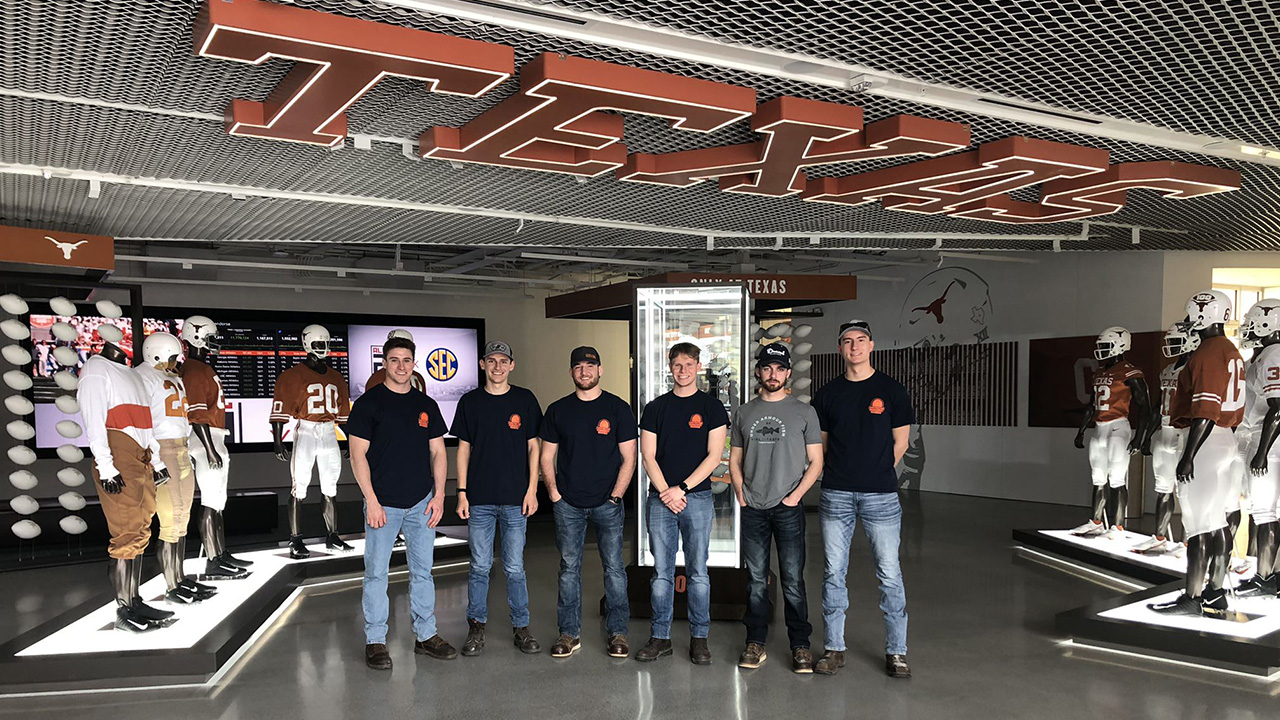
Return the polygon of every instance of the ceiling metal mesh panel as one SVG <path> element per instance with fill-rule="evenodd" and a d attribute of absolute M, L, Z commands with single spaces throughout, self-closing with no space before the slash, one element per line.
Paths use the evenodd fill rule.
<path fill-rule="evenodd" d="M 0 162 L 67 167 L 100 172 L 350 195 L 737 232 L 902 232 L 1074 234 L 1079 224 L 1014 226 L 881 210 L 877 205 L 850 207 L 720 193 L 711 182 L 684 189 L 618 182 L 606 175 L 581 184 L 572 177 L 491 167 L 408 160 L 395 145 L 375 143 L 372 150 L 329 149 L 226 136 L 221 122 L 0 96 L 0 122 L 8 131 L 0 135 Z M 0 176 L 0 209 L 8 220 L 120 235 L 374 243 L 699 247 L 706 241 L 698 237 L 530 223 L 516 236 L 514 221 L 399 210 L 253 198 L 238 202 L 224 195 L 106 186 L 98 201 L 85 201 L 84 183 Z M 0 3 L 0 45 L 7 59 L 0 67 L 0 87 L 219 115 L 232 98 L 263 99 L 288 70 L 288 63 L 274 61 L 261 67 L 197 58 L 191 49 L 191 25 L 198 7 L 196 0 L 60 0 L 46 3 Z M 1105 220 L 1190 230 L 1191 235 L 1144 236 L 1141 250 L 1166 242 L 1185 247 L 1258 249 L 1280 247 L 1273 220 L 1280 214 L 1280 169 L 1083 136 L 772 78 L 349 0 L 307 0 L 298 6 L 514 46 L 518 67 L 542 52 L 551 51 L 752 87 L 761 101 L 785 94 L 864 107 L 867 122 L 904 112 L 970 124 L 975 145 L 1016 134 L 1111 149 L 1112 161 L 1175 159 L 1240 169 L 1246 178 L 1243 191 L 1182 202 L 1165 200 L 1149 192 L 1131 192 L 1128 207 Z M 351 132 L 411 138 L 431 125 L 462 125 L 515 90 L 515 79 L 478 99 L 430 94 L 421 83 L 392 78 L 379 84 L 347 112 Z M 627 144 L 632 151 L 667 152 L 750 140 L 746 122 L 707 136 L 673 130 L 657 118 L 627 117 Z M 706 20 L 686 25 L 711 32 L 728 16 L 755 13 L 754 4 L 708 3 L 681 0 L 652 6 L 672 14 L 666 20 L 644 17 L 640 3 L 567 3 L 662 24 L 687 12 L 706 12 Z M 801 29 L 773 29 L 782 44 L 798 33 L 829 32 L 856 53 L 865 33 L 848 33 L 848 22 L 822 31 L 816 22 Z M 885 160 L 816 168 L 814 176 L 863 172 L 902 161 Z M 926 23 L 926 5 L 886 12 L 884 21 Z M 954 49 L 947 70 L 1001 81 L 999 72 L 980 73 Z M 1125 231 L 1075 247 L 1132 249 Z M 1046 89 L 1030 71 L 1017 76 L 1027 92 Z M 1230 123 L 1195 128 L 1161 122 L 1172 127 L 1221 134 L 1231 132 Z M 793 3 L 774 2 L 769 12 L 784 17 Z M 1105 83 L 1076 83 L 1102 98 Z M 864 57 L 865 64 L 901 71 L 895 64 Z M 1017 64 L 997 52 L 981 62 Z M 1187 104 L 1168 97 L 1162 104 L 1186 112 Z M 1134 111 L 1152 109 L 1156 102 L 1137 99 Z M 850 247 L 886 245 L 879 241 L 847 241 Z M 932 246 L 932 241 L 900 241 L 903 247 Z M 770 245 L 772 241 L 733 241 L 739 246 Z M 1109 109 L 1117 117 L 1154 120 Z M 803 238 L 786 246 L 809 247 Z M 1117 76 L 1116 85 L 1135 84 Z"/>

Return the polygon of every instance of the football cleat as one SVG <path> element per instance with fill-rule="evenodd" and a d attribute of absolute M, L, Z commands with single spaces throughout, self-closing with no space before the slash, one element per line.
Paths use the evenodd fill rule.
<path fill-rule="evenodd" d="M 1216 590 L 1206 589 L 1203 596 L 1200 599 L 1201 608 L 1204 615 L 1212 617 L 1224 617 L 1229 608 L 1229 604 L 1227 598 L 1227 592 L 1225 588 L 1220 588 Z"/>
<path fill-rule="evenodd" d="M 118 630 L 136 633 L 148 632 L 162 628 L 164 626 L 151 621 L 138 615 L 133 609 L 127 606 L 117 607 L 115 627 Z"/>
<path fill-rule="evenodd" d="M 249 576 L 249 572 L 243 569 L 223 564 L 216 558 L 207 559 L 204 572 L 198 575 L 198 579 L 202 581 L 211 581 L 234 580 L 242 579 Z"/>
<path fill-rule="evenodd" d="M 406 541 L 404 537 L 403 533 L 399 533 L 396 538 L 393 545 L 394 548 L 401 548 L 406 546 Z"/>
<path fill-rule="evenodd" d="M 289 555 L 291 559 L 305 559 L 310 557 L 310 552 L 300 536 L 291 536 L 289 544 Z"/>
<path fill-rule="evenodd" d="M 161 610 L 150 606 L 144 603 L 140 597 L 135 596 L 132 601 L 130 608 L 134 615 L 160 627 L 168 627 L 178 620 L 173 611 Z"/>
<path fill-rule="evenodd" d="M 1197 598 L 1192 598 L 1183 593 L 1170 600 L 1148 604 L 1147 607 L 1154 612 L 1167 615 L 1198 616 L 1203 615 L 1201 601 Z"/>
<path fill-rule="evenodd" d="M 1252 570 L 1252 562 L 1246 558 L 1232 558 L 1231 565 L 1231 571 L 1236 574 L 1241 575 L 1248 573 Z"/>
<path fill-rule="evenodd" d="M 354 547 L 342 540 L 340 536 L 336 533 L 329 533 L 326 538 L 326 548 L 332 550 L 337 550 L 343 552 L 352 551 Z"/>
<path fill-rule="evenodd" d="M 200 583 L 193 578 L 189 576 L 182 580 L 180 586 L 184 587 L 196 597 L 198 602 L 209 599 L 217 595 L 217 589 L 211 586 Z"/>
<path fill-rule="evenodd" d="M 1084 537 L 1092 537 L 1101 535 L 1107 531 L 1107 526 L 1102 523 L 1096 523 L 1091 520 L 1069 531 L 1074 535 Z"/>
<path fill-rule="evenodd" d="M 165 595 L 165 599 L 169 604 L 180 605 L 194 604 L 202 601 L 204 598 L 197 596 L 194 590 L 180 584 L 172 590 L 167 591 Z"/>
<path fill-rule="evenodd" d="M 1264 578 L 1255 574 L 1254 576 L 1244 581 L 1234 589 L 1234 594 L 1238 597 L 1246 598 L 1261 597 L 1277 597 L 1277 580 L 1274 574 Z"/>
<path fill-rule="evenodd" d="M 1120 540 L 1124 538 L 1125 531 L 1123 527 L 1114 525 L 1112 525 L 1104 534 L 1105 538 L 1109 540 Z"/>
<path fill-rule="evenodd" d="M 1139 544 L 1131 548 L 1131 552 L 1142 554 L 1147 554 L 1154 550 L 1158 552 L 1162 552 L 1166 544 L 1166 540 L 1153 535 Z"/>

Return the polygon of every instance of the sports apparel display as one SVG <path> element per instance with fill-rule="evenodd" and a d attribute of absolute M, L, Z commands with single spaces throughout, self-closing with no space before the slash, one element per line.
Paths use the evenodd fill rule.
<path fill-rule="evenodd" d="M 1121 356 L 1132 348 L 1132 340 L 1130 332 L 1123 327 L 1113 326 L 1103 331 L 1095 342 L 1095 359 L 1102 361 Z"/>
<path fill-rule="evenodd" d="M 1274 441 L 1280 432 L 1280 300 L 1262 300 L 1246 313 L 1245 326 L 1260 345 L 1246 371 L 1246 403 L 1243 422 L 1236 432 L 1242 436 L 1243 455 L 1241 459 L 1249 489 L 1250 512 L 1257 529 L 1257 565 L 1255 574 L 1236 588 L 1236 595 L 1243 597 L 1275 596 L 1277 592 L 1276 561 L 1280 541 L 1277 522 L 1280 518 L 1280 449 Z"/>
<path fill-rule="evenodd" d="M 290 555 L 295 558 L 309 557 L 310 553 L 302 542 L 300 531 L 302 502 L 307 494 L 314 468 L 318 474 L 323 501 L 323 514 L 327 530 L 326 547 L 348 551 L 352 548 L 337 535 L 337 515 L 335 499 L 338 480 L 341 473 L 343 452 L 338 443 L 336 426 L 347 422 L 350 403 L 347 379 L 325 362 L 329 352 L 330 333 L 320 325 L 308 325 L 302 332 L 302 345 L 308 356 L 303 362 L 284 371 L 276 381 L 270 418 L 277 459 L 291 463 L 292 493 L 290 505 Z M 294 419 L 292 453 L 284 448 L 285 424 Z"/>

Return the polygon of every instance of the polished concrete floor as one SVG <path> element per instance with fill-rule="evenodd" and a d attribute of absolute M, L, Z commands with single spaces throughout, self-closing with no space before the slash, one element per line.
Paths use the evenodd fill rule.
<path fill-rule="evenodd" d="M 214 689 L 177 689 L 0 699 L 0 717 L 141 720 L 148 718 L 485 718 L 790 718 L 1077 718 L 1230 719 L 1276 717 L 1279 687 L 1255 679 L 1064 647 L 1052 629 L 1054 613 L 1114 595 L 1114 591 L 1015 556 L 1011 548 L 1011 527 L 1070 527 L 1080 522 L 1080 509 L 933 494 L 907 496 L 902 557 L 909 601 L 911 680 L 891 680 L 882 673 L 883 634 L 868 546 L 861 534 L 855 542 L 849 582 L 852 596 L 847 631 L 849 664 L 835 677 L 792 675 L 779 608 L 765 667 L 745 672 L 734 665 L 745 635 L 740 623 L 713 623 L 710 641 L 715 661 L 710 667 L 694 667 L 683 656 L 688 624 L 675 623 L 676 655 L 653 664 L 610 658 L 603 652 L 603 632 L 592 615 L 583 630 L 584 649 L 568 660 L 522 655 L 510 646 L 500 571 L 491 586 L 490 642 L 482 657 L 443 662 L 413 656 L 405 582 L 393 583 L 392 672 L 376 672 L 364 667 L 359 584 L 325 586 L 309 594 Z M 0 638 L 6 639 L 53 616 L 99 589 L 100 574 L 81 567 L 33 571 L 20 583 L 5 575 L 0 601 L 16 611 L 0 618 Z M 547 523 L 535 525 L 526 554 L 535 633 L 547 648 L 555 637 L 555 550 Z M 442 634 L 457 646 L 465 635 L 466 575 L 457 573 L 439 577 L 437 615 Z M 810 514 L 807 579 L 815 650 L 821 646 L 821 547 L 816 515 Z M 598 561 L 585 571 L 586 595 L 592 603 L 603 592 Z M 633 650 L 649 637 L 646 619 L 631 622 Z"/>

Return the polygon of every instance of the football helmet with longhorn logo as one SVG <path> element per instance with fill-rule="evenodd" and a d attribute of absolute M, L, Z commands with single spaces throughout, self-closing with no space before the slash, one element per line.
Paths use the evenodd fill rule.
<path fill-rule="evenodd" d="M 1173 358 L 1193 352 L 1199 347 L 1201 339 L 1199 335 L 1191 330 L 1188 322 L 1183 321 L 1172 324 L 1165 333 L 1162 348 L 1162 354 L 1167 358 Z"/>
<path fill-rule="evenodd" d="M 1106 329 L 1098 336 L 1095 346 L 1095 359 L 1102 361 L 1121 356 L 1132 348 L 1132 340 L 1130 332 L 1121 326 L 1113 326 Z"/>
<path fill-rule="evenodd" d="M 330 351 L 331 334 L 324 326 L 313 324 L 305 327 L 301 334 L 301 343 L 304 350 L 318 359 L 325 359 Z"/>
<path fill-rule="evenodd" d="M 1230 298 L 1223 292 L 1216 290 L 1210 290 L 1198 293 L 1192 296 L 1186 305 L 1187 315 L 1191 330 L 1196 331 L 1202 330 L 1216 324 L 1222 324 L 1230 321 L 1232 316 L 1232 304 Z"/>
<path fill-rule="evenodd" d="M 220 349 L 218 332 L 216 324 L 209 317 L 199 315 L 189 317 L 184 321 L 180 334 L 180 339 L 190 347 L 196 349 L 201 354 L 216 355 Z"/>
<path fill-rule="evenodd" d="M 1243 318 L 1241 330 L 1242 336 L 1249 335 L 1260 341 L 1280 331 L 1280 299 L 1268 298 L 1259 301 L 1250 308 Z"/>

